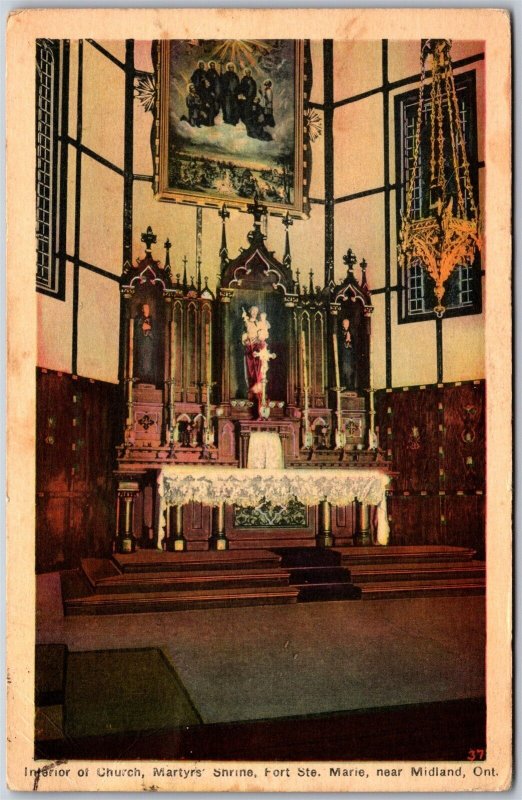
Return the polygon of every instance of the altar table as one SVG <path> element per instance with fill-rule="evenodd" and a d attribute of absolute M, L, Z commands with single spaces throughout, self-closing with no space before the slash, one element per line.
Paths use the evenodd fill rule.
<path fill-rule="evenodd" d="M 160 520 L 157 546 L 161 550 L 165 536 L 164 511 L 170 507 L 180 508 L 189 502 L 199 502 L 222 510 L 225 504 L 240 506 L 255 506 L 264 501 L 277 505 L 284 505 L 294 498 L 306 505 L 345 506 L 357 501 L 364 507 L 377 506 L 377 543 L 381 545 L 389 544 L 389 529 L 386 507 L 386 489 L 391 477 L 384 471 L 377 469 L 342 469 L 338 468 L 320 469 L 315 468 L 297 469 L 240 469 L 236 468 L 166 465 L 160 472 L 158 478 L 158 488 L 160 499 Z"/>

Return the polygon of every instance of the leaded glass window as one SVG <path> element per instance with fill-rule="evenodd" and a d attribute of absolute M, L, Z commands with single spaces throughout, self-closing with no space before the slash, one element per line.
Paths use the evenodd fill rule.
<path fill-rule="evenodd" d="M 418 109 L 418 89 L 395 97 L 397 193 L 397 231 L 400 227 L 401 215 L 405 210 L 407 188 L 409 184 L 416 146 L 416 129 Z M 433 317 L 435 303 L 434 282 L 419 261 L 409 265 L 404 275 L 399 274 L 399 322 L 406 322 Z M 446 309 L 445 316 L 481 312 L 481 274 L 480 255 L 477 254 L 474 265 L 460 265 L 449 278 L 443 302 Z M 470 176 L 477 202 L 478 198 L 477 190 L 478 182 L 475 82 L 474 71 L 455 76 L 455 81 L 462 129 L 470 165 Z M 422 137 L 419 146 L 419 164 L 412 196 L 412 214 L 417 219 L 428 214 L 430 205 L 429 164 L 430 147 L 428 122 L 431 104 L 428 85 L 424 98 Z M 453 179 L 450 175 L 448 189 L 451 194 Z M 451 163 L 450 147 L 448 142 L 448 163 Z"/>
<path fill-rule="evenodd" d="M 53 40 L 39 39 L 36 44 L 36 227 L 37 247 L 36 270 L 36 290 L 58 297 L 62 291 L 58 266 L 55 253 L 57 184 L 58 116 L 59 43 Z"/>

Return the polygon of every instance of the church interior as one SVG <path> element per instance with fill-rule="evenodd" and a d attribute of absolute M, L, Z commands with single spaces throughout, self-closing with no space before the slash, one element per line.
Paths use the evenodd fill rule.
<path fill-rule="evenodd" d="M 37 298 L 38 320 L 36 511 L 36 758 L 295 759 L 465 759 L 470 747 L 485 747 L 485 387 L 483 290 L 486 253 L 478 225 L 485 192 L 484 129 L 485 54 L 483 41 L 308 40 L 294 44 L 295 162 L 265 171 L 228 166 L 217 190 L 211 158 L 199 174 L 193 165 L 175 167 L 167 110 L 168 41 L 43 40 L 37 41 Z M 185 124 L 200 138 L 221 126 L 235 127 L 256 153 L 277 141 L 283 111 L 279 82 L 262 78 L 260 64 L 275 75 L 276 42 L 231 42 L 231 52 L 262 100 L 218 103 L 211 113 L 209 66 L 206 99 L 198 90 L 197 55 L 187 91 Z M 429 269 L 426 246 L 443 249 Z"/>

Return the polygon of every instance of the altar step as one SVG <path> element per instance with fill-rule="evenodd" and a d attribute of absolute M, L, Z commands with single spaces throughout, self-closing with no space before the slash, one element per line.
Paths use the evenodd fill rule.
<path fill-rule="evenodd" d="M 65 615 L 94 614 L 114 614 L 321 601 L 469 595 L 483 594 L 485 590 L 485 564 L 474 560 L 475 551 L 470 548 L 435 546 L 401 547 L 359 547 L 325 548 L 293 547 L 270 550 L 201 551 L 174 553 L 155 550 L 143 550 L 124 555 L 115 555 L 110 559 L 83 559 L 79 570 L 62 573 L 62 595 Z"/>
<path fill-rule="evenodd" d="M 205 570 L 194 568 L 181 571 L 179 565 L 176 571 L 173 564 L 167 571 L 150 571 L 146 572 L 128 571 L 122 573 L 114 562 L 101 559 L 83 559 L 82 564 L 82 571 L 91 589 L 98 594 L 165 591 L 188 591 L 209 588 L 213 589 L 242 587 L 289 586 L 289 572 L 277 568 L 254 568 L 238 567 L 231 569 L 229 564 L 224 570 L 211 569 Z"/>
<path fill-rule="evenodd" d="M 485 563 L 472 560 L 476 552 L 470 548 L 434 546 L 412 547 L 347 548 L 340 551 L 341 563 L 349 570 L 353 583 L 360 589 L 362 599 L 385 599 L 411 597 L 480 595 L 485 593 L 486 576 Z"/>
<path fill-rule="evenodd" d="M 80 570 L 62 573 L 62 595 L 65 615 L 96 614 L 115 614 L 166 611 L 219 607 L 282 604 L 297 602 L 299 590 L 290 584 L 290 572 L 281 568 L 281 558 L 270 551 L 167 553 L 159 551 L 143 550 L 129 555 L 116 555 L 111 559 L 82 559 Z"/>
<path fill-rule="evenodd" d="M 197 570 L 212 571 L 249 569 L 253 567 L 278 569 L 282 561 L 278 555 L 270 550 L 252 548 L 243 550 L 167 552 L 155 549 L 142 549 L 130 554 L 114 554 L 112 560 L 123 573 L 163 572 L 168 571 L 185 573 L 189 571 Z"/>
<path fill-rule="evenodd" d="M 449 562 L 470 562 L 477 552 L 473 548 L 436 545 L 391 546 L 362 546 L 333 548 L 340 556 L 340 564 L 347 566 L 358 564 L 383 564 L 418 563 Z"/>
<path fill-rule="evenodd" d="M 485 593 L 485 563 L 472 560 L 476 552 L 470 548 L 438 546 L 403 547 L 399 546 L 381 547 L 372 546 L 324 549 L 292 548 L 276 550 L 282 557 L 282 565 L 291 572 L 290 583 L 299 586 L 299 601 L 358 599 L 383 599 L 412 597 L 480 595 Z"/>

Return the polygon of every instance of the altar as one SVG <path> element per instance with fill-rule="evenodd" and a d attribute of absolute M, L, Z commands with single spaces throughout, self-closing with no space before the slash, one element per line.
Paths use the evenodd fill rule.
<path fill-rule="evenodd" d="M 372 303 L 364 258 L 356 275 L 357 258 L 349 248 L 344 258 L 346 277 L 317 286 L 312 268 L 306 281 L 292 262 L 288 215 L 282 220 L 285 227 L 285 253 L 280 261 L 268 246 L 262 224 L 268 210 L 255 202 L 248 208 L 255 220 L 244 247 L 235 258 L 229 256 L 226 232 L 227 209 L 219 211 L 222 228 L 218 286 L 210 288 L 198 260 L 195 277 L 171 273 L 169 240 L 163 263 L 151 253 L 157 238 L 149 227 L 142 237 L 146 256 L 126 265 L 121 278 L 122 321 L 121 439 L 117 447 L 117 480 L 115 550 L 121 554 L 143 549 L 180 551 L 199 550 L 387 544 L 386 487 L 390 480 L 388 453 L 380 449 L 374 399 L 371 335 Z"/>
<path fill-rule="evenodd" d="M 200 503 L 214 510 L 210 544 L 213 549 L 227 549 L 229 544 L 226 532 L 225 506 L 248 508 L 268 503 L 274 506 L 285 506 L 295 500 L 307 508 L 319 507 L 319 524 L 316 538 L 318 543 L 328 547 L 334 544 L 331 521 L 331 507 L 343 507 L 356 503 L 360 511 L 359 520 L 363 526 L 369 526 L 369 507 L 376 507 L 375 542 L 380 545 L 388 545 L 389 531 L 386 508 L 386 489 L 391 477 L 381 470 L 311 469 L 234 469 L 217 467 L 204 471 L 193 468 L 169 465 L 162 468 L 158 478 L 158 492 L 160 496 L 157 549 L 183 550 L 186 546 L 180 521 L 182 508 L 189 503 Z"/>

